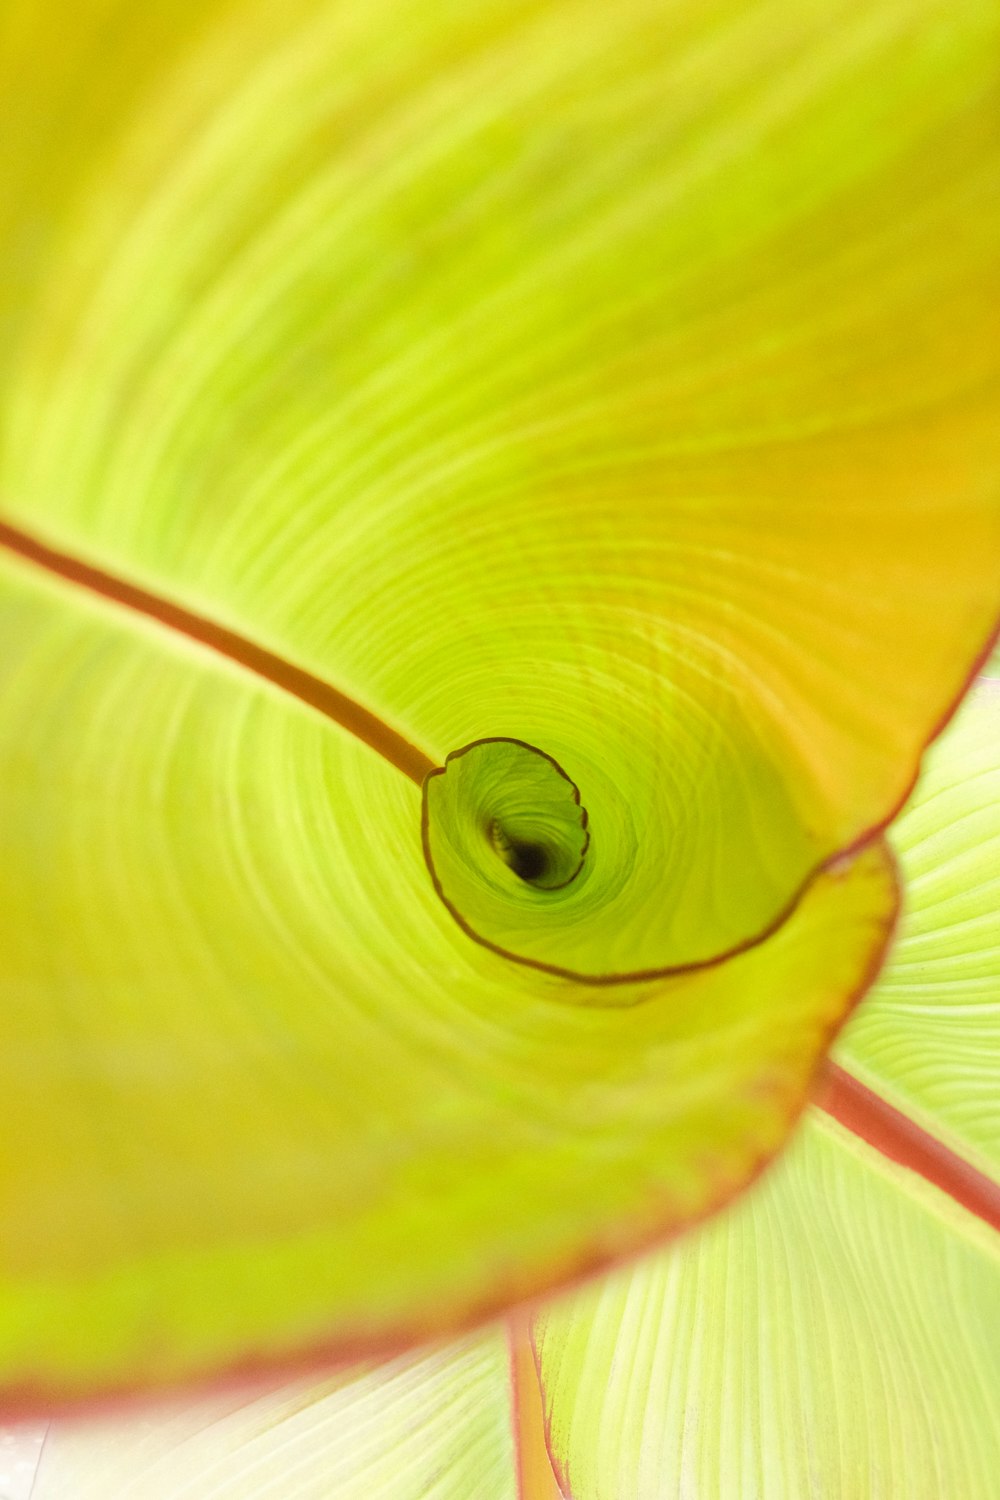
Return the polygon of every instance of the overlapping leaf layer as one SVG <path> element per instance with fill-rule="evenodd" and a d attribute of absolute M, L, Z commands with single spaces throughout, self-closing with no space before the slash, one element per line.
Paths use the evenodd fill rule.
<path fill-rule="evenodd" d="M 9 1126 L 0 1165 L 0 1377 L 21 1405 L 271 1363 L 304 1351 L 375 1353 L 466 1322 L 688 1224 L 743 1187 L 788 1135 L 828 1044 L 881 963 L 897 906 L 891 855 L 879 839 L 988 639 L 1000 598 L 1000 343 L 997 68 L 1000 12 L 984 0 L 629 4 L 264 3 L 41 6 L 18 0 L 3 13 L 2 318 L 0 492 L 10 531 L 0 575 L 0 828 L 1 1062 Z M 484 787 L 449 773 L 427 784 L 457 790 L 446 882 L 426 867 L 418 790 L 376 748 L 212 651 L 17 555 L 19 530 L 217 623 L 346 693 L 438 763 L 477 741 L 530 747 L 580 795 L 559 808 L 505 752 L 487 755 Z M 911 1051 L 892 997 L 844 1043 L 860 1070 L 990 1168 L 997 1122 L 969 1102 L 991 1088 L 989 1064 L 967 1061 L 961 1082 L 933 1061 L 937 1017 L 967 1005 L 988 1026 L 986 994 L 945 970 Z M 428 790 L 427 853 L 443 830 Z M 925 880 L 927 933 L 945 922 Z M 990 919 L 985 895 L 965 936 Z"/>

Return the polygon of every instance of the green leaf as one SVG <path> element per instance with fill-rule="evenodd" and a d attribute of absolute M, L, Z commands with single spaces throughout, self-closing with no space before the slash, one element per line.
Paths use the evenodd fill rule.
<path fill-rule="evenodd" d="M 1000 1366 L 992 1332 L 1000 1283 L 998 1238 L 910 1173 L 894 1166 L 814 1109 L 794 1144 L 749 1196 L 670 1250 L 659 1252 L 542 1312 L 534 1324 L 553 1453 L 573 1500 L 657 1500 L 679 1494 L 743 1496 L 938 1500 L 942 1494 L 989 1500 L 1000 1452 L 995 1415 Z M 254 1395 L 189 1400 L 50 1427 L 33 1500 L 93 1500 L 214 1495 L 250 1500 L 274 1487 L 295 1496 L 374 1495 L 496 1500 L 515 1493 L 509 1382 L 499 1331 L 318 1386 L 313 1378 Z M 961 1133 L 944 1126 L 955 1105 L 976 1092 L 966 1028 L 977 1021 L 975 1058 L 985 1077 L 998 1054 L 995 990 L 1000 970 L 993 899 L 1000 750 L 995 684 L 984 678 L 929 758 L 917 793 L 892 830 L 911 896 L 893 957 L 835 1050 L 845 1066 L 860 1035 L 905 1039 L 873 1056 L 880 1093 L 902 1102 L 890 1085 L 892 1066 L 912 1037 L 914 1073 L 920 1077 L 920 1042 L 944 1003 L 978 1004 L 970 1016 L 941 1028 L 933 1061 L 951 1087 L 916 1116 L 954 1144 Z M 990 1093 L 983 1087 L 976 1119 L 988 1134 Z"/>
<path fill-rule="evenodd" d="M 428 1334 L 704 1212 L 735 1189 L 783 1140 L 827 1037 L 879 958 L 896 905 L 895 875 L 880 844 L 816 882 L 775 937 L 726 964 L 649 986 L 616 987 L 616 1004 L 594 1002 L 604 992 L 519 967 L 469 941 L 434 894 L 421 855 L 417 788 L 363 745 L 296 702 L 199 649 L 37 578 L 35 571 L 4 564 L 4 685 L 2 813 L 8 848 L 0 905 L 9 1001 L 2 1010 L 4 1090 L 17 1148 L 5 1154 L 1 1362 L 7 1380 L 34 1397 L 171 1380 L 332 1340 L 349 1354 Z"/>
<path fill-rule="evenodd" d="M 1000 1295 L 1000 1237 L 911 1172 L 888 1161 L 814 1109 L 794 1143 L 751 1195 L 676 1246 L 553 1307 L 536 1325 L 554 1456 L 576 1500 L 656 1500 L 681 1494 L 742 1496 L 937 1500 L 944 1495 L 990 1500 L 1000 1457 L 1000 1349 L 994 1336 Z M 1000 1055 L 1000 955 L 996 911 L 1000 745 L 996 684 L 983 680 L 932 752 L 916 795 L 892 831 L 910 897 L 892 958 L 835 1048 L 835 1056 L 942 1141 L 999 1178 L 996 1150 L 997 1059 Z"/>
<path fill-rule="evenodd" d="M 892 829 L 892 842 L 900 857 L 906 891 L 906 918 L 902 940 L 866 1003 L 853 1018 L 833 1052 L 842 1065 L 980 1169 L 1000 1179 L 1000 756 L 1000 684 L 983 678 L 945 737 L 930 750 L 917 794 Z"/>
<path fill-rule="evenodd" d="M 49 539 L 236 628 L 357 697 L 437 760 L 482 736 L 512 736 L 554 757 L 584 794 L 603 886 L 619 878 L 619 826 L 643 843 L 621 897 L 652 947 L 616 960 L 628 972 L 709 959 L 769 929 L 820 862 L 886 818 L 907 793 L 919 750 L 963 686 L 971 659 L 996 617 L 1000 554 L 995 396 L 997 208 L 984 194 L 1000 154 L 993 97 L 1000 19 L 993 3 L 760 3 L 558 0 L 545 6 L 381 0 L 360 9 L 340 3 L 181 7 L 167 46 L 162 13 L 90 0 L 66 36 L 46 6 L 18 6 L 11 66 L 31 124 L 8 145 L 32 253 L 17 238 L 2 489 L 10 514 Z M 40 117 L 56 94 L 58 128 Z"/>
<path fill-rule="evenodd" d="M 781 1161 L 751 1194 L 673 1248 L 605 1279 L 543 1315 L 536 1329 L 555 1459 L 575 1500 L 672 1500 L 679 1494 L 784 1500 L 891 1500 L 900 1495 L 927 1500 L 953 1495 L 988 1500 L 995 1494 L 1000 1438 L 997 1413 L 1000 1361 L 995 1332 L 1000 1276 L 998 1236 L 913 1175 L 887 1161 L 827 1118 L 814 1111 Z"/>
<path fill-rule="evenodd" d="M 999 13 L 991 2 L 630 1 L 267 3 L 17 4 L 4 11 L 0 277 L 3 535 L 0 784 L 1 1074 L 10 1125 L 0 1164 L 0 1379 L 21 1407 L 317 1354 L 379 1354 L 461 1325 L 683 1227 L 742 1188 L 787 1137 L 830 1040 L 878 967 L 897 904 L 891 858 L 876 835 L 907 794 L 921 752 L 959 696 L 1000 604 L 997 235 Z M 415 768 L 437 766 L 426 784 L 426 866 Z"/>

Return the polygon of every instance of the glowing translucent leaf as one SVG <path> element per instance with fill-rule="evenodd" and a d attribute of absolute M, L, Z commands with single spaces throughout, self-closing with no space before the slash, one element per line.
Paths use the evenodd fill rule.
<path fill-rule="evenodd" d="M 356 698 L 437 760 L 482 739 L 526 743 L 578 788 L 589 840 L 577 884 L 538 878 L 575 858 L 576 801 L 519 805 L 502 778 L 443 830 L 467 851 L 437 895 L 423 857 L 417 789 L 369 748 L 229 665 L 11 561 L 2 566 L 0 1055 L 8 1129 L 0 1166 L 0 1374 L 24 1401 L 175 1378 L 324 1347 L 377 1351 L 455 1325 L 687 1223 L 736 1191 L 782 1143 L 831 1036 L 877 966 L 896 903 L 890 859 L 880 844 L 809 875 L 891 816 L 985 641 L 1000 601 L 998 201 L 1000 12 L 985 0 L 765 0 L 607 1 L 229 0 L 223 4 L 11 1 L 1 18 L 0 497 L 16 524 L 255 640 Z M 715 960 L 776 928 L 768 940 L 720 966 L 639 987 L 602 980 Z M 507 904 L 470 920 L 482 871 Z"/>
<path fill-rule="evenodd" d="M 1000 1274 L 997 1237 L 922 1181 L 892 1165 L 823 1116 L 812 1112 L 790 1149 L 754 1192 L 676 1245 L 553 1306 L 536 1325 L 554 1456 L 575 1500 L 717 1500 L 897 1500 L 940 1500 L 943 1495 L 992 1500 L 1000 1461 L 1000 1347 L 995 1336 Z"/>
<path fill-rule="evenodd" d="M 315 1383 L 315 1378 L 257 1393 L 175 1401 L 109 1416 L 51 1424 L 31 1500 L 207 1500 L 359 1500 L 517 1500 L 506 1344 L 502 1334 L 488 1333 L 375 1368 L 369 1373 Z"/>
<path fill-rule="evenodd" d="M 22 1403 L 89 1389 L 162 1381 L 330 1344 L 346 1352 L 384 1349 L 542 1288 L 699 1215 L 737 1189 L 782 1142 L 830 1035 L 877 965 L 897 902 L 892 867 L 879 845 L 817 880 L 775 937 L 725 965 L 648 985 L 593 988 L 513 965 L 466 938 L 435 895 L 421 857 L 418 789 L 366 747 L 299 704 L 178 637 L 21 568 L 4 566 L 1 631 L 11 646 L 0 663 L 0 814 L 8 853 L 0 868 L 0 939 L 6 979 L 0 1019 L 0 1071 L 10 1142 L 0 1161 L 0 1373 Z"/>
<path fill-rule="evenodd" d="M 964 705 L 955 723 L 930 752 L 919 789 L 891 832 L 905 878 L 905 917 L 889 965 L 840 1041 L 835 1055 L 846 1068 L 994 1178 L 1000 1178 L 1000 683 L 984 679 Z"/>
<path fill-rule="evenodd" d="M 616 970 L 662 968 L 715 957 L 773 925 L 816 864 L 888 816 L 907 791 L 920 749 L 957 695 L 1000 603 L 1000 291 L 998 229 L 1000 13 L 992 0 L 757 0 L 457 4 L 434 0 L 140 7 L 81 0 L 68 27 L 59 8 L 24 0 L 11 9 L 9 171 L 18 217 L 8 247 L 7 417 L 0 480 L 5 504 L 23 524 L 235 625 L 361 698 L 437 759 L 486 735 L 519 738 L 554 758 L 586 795 L 596 863 L 614 835 L 622 904 L 659 915 L 638 955 L 614 954 Z M 641 835 L 642 854 L 623 874 L 616 841 L 624 821 Z M 572 968 L 558 944 L 540 960 Z"/>
<path fill-rule="evenodd" d="M 1000 1452 L 1000 1355 L 995 1336 L 1000 1293 L 1000 1240 L 911 1174 L 891 1166 L 818 1113 L 812 1113 L 793 1147 L 748 1198 L 676 1247 L 560 1306 L 538 1324 L 553 1446 L 578 1499 L 735 1496 L 783 1500 L 963 1496 L 984 1500 L 993 1495 Z M 907 878 L 905 915 L 890 961 L 835 1047 L 835 1057 L 946 1144 L 996 1176 L 1000 957 L 997 927 L 1000 737 L 996 683 L 983 680 L 930 755 L 919 790 L 891 833 Z"/>

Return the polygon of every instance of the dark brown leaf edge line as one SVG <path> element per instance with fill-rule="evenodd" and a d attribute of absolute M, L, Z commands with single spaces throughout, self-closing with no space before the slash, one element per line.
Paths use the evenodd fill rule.
<path fill-rule="evenodd" d="M 714 968 L 761 945 L 785 925 L 819 877 L 842 862 L 846 864 L 877 836 L 871 833 L 847 854 L 837 852 L 813 869 L 788 903 L 763 931 L 711 957 L 658 968 L 596 975 L 569 969 L 520 955 L 483 937 L 465 919 L 460 909 L 447 896 L 437 874 L 430 847 L 430 815 L 427 790 L 432 778 L 445 774 L 449 763 L 479 746 L 494 743 L 516 744 L 544 757 L 573 788 L 575 799 L 580 805 L 580 793 L 570 777 L 554 758 L 525 741 L 510 737 L 495 736 L 478 739 L 448 754 L 444 767 L 436 767 L 427 774 L 422 788 L 421 835 L 425 861 L 436 894 L 462 931 L 478 945 L 514 963 L 561 979 L 596 988 L 625 985 L 674 978 Z M 573 876 L 563 884 L 568 885 L 582 869 L 590 839 L 589 828 L 583 856 Z M 644 1004 L 647 997 L 639 996 L 632 1004 Z M 586 827 L 587 810 L 583 809 L 582 825 Z"/>
<path fill-rule="evenodd" d="M 422 789 L 421 834 L 425 861 L 437 895 L 464 933 L 479 945 L 515 963 L 561 978 L 593 987 L 621 985 L 671 978 L 710 969 L 763 944 L 785 925 L 801 903 L 806 893 L 821 875 L 848 863 L 870 844 L 884 835 L 910 798 L 918 781 L 924 752 L 945 730 L 1000 639 L 999 618 L 968 674 L 961 689 L 924 742 L 908 784 L 890 814 L 861 833 L 846 846 L 833 852 L 811 869 L 788 902 L 762 931 L 710 957 L 657 968 L 596 975 L 569 969 L 516 954 L 477 933 L 446 894 L 437 875 L 430 847 L 430 818 L 427 787 L 432 777 L 445 775 L 449 763 L 481 745 L 492 743 L 514 743 L 545 757 L 573 789 L 575 800 L 581 806 L 580 793 L 571 777 L 551 755 L 522 740 L 505 737 L 484 737 L 447 754 L 445 764 L 428 771 Z M 575 879 L 582 867 L 590 840 L 589 830 L 580 863 L 570 880 Z M 584 808 L 583 827 L 587 826 Z M 643 1003 L 642 996 L 635 1003 Z"/>
<path fill-rule="evenodd" d="M 546 892 L 565 889 L 577 878 L 584 866 L 591 839 L 588 810 L 583 806 L 579 789 L 568 774 L 555 758 L 540 748 L 518 738 L 509 736 L 486 736 L 473 741 L 447 754 L 444 766 L 435 766 L 424 778 L 422 790 L 422 835 L 425 857 L 435 888 L 446 906 L 459 919 L 451 906 L 441 893 L 431 859 L 427 842 L 429 827 L 429 811 L 427 805 L 427 785 L 432 777 L 445 774 L 449 764 L 481 746 L 492 744 L 511 744 L 527 750 L 548 762 L 559 776 L 569 785 L 573 800 L 580 811 L 580 828 L 584 835 L 579 861 L 569 876 L 558 884 L 542 887 Z"/>
<path fill-rule="evenodd" d="M 489 740 L 478 740 L 449 753 L 442 767 L 367 708 L 313 674 L 211 620 L 59 550 L 0 518 L 0 546 L 53 574 L 153 620 L 208 647 L 312 707 L 369 746 L 422 788 L 421 835 L 425 861 L 436 893 L 461 929 L 471 940 L 511 962 L 563 979 L 592 987 L 637 984 L 710 969 L 766 942 L 791 918 L 809 888 L 823 873 L 854 858 L 863 848 L 884 834 L 911 796 L 919 776 L 923 752 L 945 729 L 1000 638 L 1000 614 L 957 692 L 924 741 L 904 790 L 887 815 L 861 833 L 847 845 L 830 853 L 808 872 L 788 903 L 763 930 L 708 958 L 655 968 L 598 975 L 579 972 L 514 953 L 480 936 L 444 894 L 430 856 L 426 783 L 431 776 L 444 774 L 448 761 Z M 548 759 L 579 795 L 571 778 L 552 757 L 525 742 L 514 740 Z"/>

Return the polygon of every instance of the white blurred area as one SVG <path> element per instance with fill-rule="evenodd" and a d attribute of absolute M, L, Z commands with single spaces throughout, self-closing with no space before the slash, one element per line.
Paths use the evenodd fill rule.
<path fill-rule="evenodd" d="M 46 1430 L 46 1423 L 5 1427 L 0 1427 L 0 1500 L 29 1500 L 34 1483 Z"/>

